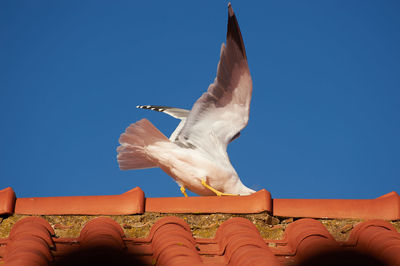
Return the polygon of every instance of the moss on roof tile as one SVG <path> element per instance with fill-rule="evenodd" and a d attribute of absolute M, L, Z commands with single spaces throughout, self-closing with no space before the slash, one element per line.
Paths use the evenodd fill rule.
<path fill-rule="evenodd" d="M 126 215 L 104 216 L 114 219 L 123 229 L 126 237 L 135 238 L 143 238 L 147 237 L 154 223 L 161 218 L 169 216 L 175 216 L 181 218 L 187 222 L 190 227 L 194 237 L 199 238 L 213 238 L 220 225 L 225 221 L 232 217 L 242 217 L 251 221 L 257 228 L 264 239 L 275 240 L 283 239 L 286 228 L 294 219 L 290 219 L 280 220 L 276 217 L 271 216 L 267 213 L 251 214 L 173 214 L 153 213 L 147 212 L 147 213 L 135 215 Z M 65 238 L 74 238 L 78 237 L 82 229 L 87 222 L 99 216 L 72 215 L 50 215 L 46 216 L 38 216 L 47 220 L 54 229 L 56 237 Z M 362 221 L 351 219 L 318 219 L 326 228 L 333 237 L 338 241 L 346 241 L 355 225 Z M 0 220 L 0 238 L 7 238 L 14 224 L 19 220 L 30 215 L 13 215 Z M 400 233 L 400 221 L 392 221 L 391 223 Z"/>

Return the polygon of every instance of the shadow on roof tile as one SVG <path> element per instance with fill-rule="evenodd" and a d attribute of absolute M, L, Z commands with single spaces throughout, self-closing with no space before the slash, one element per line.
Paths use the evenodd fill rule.
<path fill-rule="evenodd" d="M 120 225 L 112 219 L 108 217 L 98 217 L 87 222 L 81 231 L 79 238 L 77 239 L 78 245 L 71 249 L 60 257 L 57 260 L 53 265 L 58 266 L 83 265 L 148 265 L 139 257 L 126 247 L 124 240 L 124 233 Z"/>
<path fill-rule="evenodd" d="M 335 250 L 339 248 L 339 245 L 322 224 L 321 222 L 313 219 L 301 219 L 290 224 L 287 228 L 285 232 L 285 239 L 291 252 L 296 258 L 296 260 L 301 260 L 308 257 L 313 256 L 314 254 L 322 252 L 328 250 Z"/>
<path fill-rule="evenodd" d="M 321 266 L 319 265 L 328 266 L 387 266 L 391 266 L 386 263 L 378 258 L 370 254 L 361 252 L 357 250 L 353 249 L 338 249 L 336 250 L 328 250 L 318 253 L 317 253 L 312 256 L 300 261 L 295 265 L 300 266 Z"/>
<path fill-rule="evenodd" d="M 236 217 L 223 222 L 219 227 L 214 239 L 193 238 L 191 227 L 182 219 L 175 217 L 164 217 L 153 223 L 148 238 L 126 238 L 120 224 L 108 217 L 93 218 L 81 229 L 79 238 L 55 238 L 53 229 L 47 221 L 38 217 L 27 217 L 20 220 L 12 227 L 8 239 L 0 239 L 0 261 L 10 265 L 25 266 L 38 265 L 148 265 L 156 263 L 160 265 L 281 265 L 288 263 L 299 265 L 361 265 L 388 265 L 399 265 L 400 243 L 400 235 L 390 223 L 380 220 L 373 220 L 360 223 L 353 228 L 347 242 L 336 242 L 320 221 L 307 218 L 291 222 L 286 228 L 284 239 L 278 240 L 263 239 L 254 224 L 247 219 Z"/>
<path fill-rule="evenodd" d="M 385 221 L 379 220 L 372 220 L 370 221 L 364 222 L 357 225 L 352 231 L 348 241 L 347 241 L 346 245 L 354 247 L 364 253 L 372 254 L 376 257 L 387 262 L 390 265 L 400 265 L 400 235 L 393 226 L 389 223 Z"/>
<path fill-rule="evenodd" d="M 286 231 L 286 238 L 289 246 L 295 257 L 296 264 L 300 266 L 311 265 L 325 265 L 329 266 L 338 265 L 361 265 L 365 266 L 372 265 L 376 266 L 381 265 L 399 265 L 399 249 L 393 248 L 393 243 L 389 242 L 391 236 L 399 238 L 400 234 L 394 231 L 394 228 L 388 229 L 389 223 L 382 221 L 374 221 L 361 223 L 355 227 L 349 240 L 345 243 L 341 245 L 337 242 L 334 239 L 320 222 L 312 219 L 301 219 L 289 225 Z M 366 228 L 371 228 L 374 227 L 380 228 L 374 235 L 370 229 L 367 233 Z M 380 235 L 381 241 L 375 236 Z M 383 236 L 386 232 L 391 235 Z M 389 246 L 391 250 L 387 253 Z"/>

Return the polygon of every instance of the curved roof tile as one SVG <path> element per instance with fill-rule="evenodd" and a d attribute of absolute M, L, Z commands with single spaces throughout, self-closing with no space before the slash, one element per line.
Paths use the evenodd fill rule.
<path fill-rule="evenodd" d="M 329 250 L 339 248 L 339 245 L 332 236 L 323 225 L 321 222 L 308 218 L 292 222 L 287 228 L 285 232 L 285 238 L 292 253 L 296 258 L 298 260 L 302 260 L 315 254 L 321 252 L 325 250 Z"/>
<path fill-rule="evenodd" d="M 7 239 L 0 239 L 4 249 L 0 249 L 0 263 L 4 262 L 8 265 L 47 265 L 64 259 L 68 262 L 83 258 L 97 258 L 113 260 L 102 253 L 107 252 L 125 261 L 144 261 L 148 264 L 156 263 L 160 265 L 281 265 L 288 263 L 305 263 L 310 260 L 322 258 L 322 262 L 332 256 L 345 256 L 347 251 L 352 256 L 358 250 L 375 258 L 386 261 L 389 265 L 399 265 L 400 243 L 400 235 L 390 223 L 380 220 L 373 220 L 360 223 L 353 228 L 348 240 L 344 242 L 335 241 L 333 237 L 319 221 L 312 219 L 301 219 L 291 223 L 287 226 L 283 240 L 275 240 L 263 239 L 254 224 L 248 219 L 239 217 L 231 218 L 222 223 L 219 227 L 214 238 L 210 239 L 195 239 L 192 235 L 192 230 L 187 222 L 177 217 L 164 217 L 153 223 L 148 238 L 126 238 L 120 224 L 109 217 L 92 218 L 82 229 L 78 238 L 58 238 L 54 236 L 54 232 L 49 223 L 41 217 L 27 217 L 20 220 L 13 226 Z M 360 259 L 369 259 L 362 255 Z M 86 257 L 85 252 L 90 252 Z"/>
<path fill-rule="evenodd" d="M 281 263 L 276 259 L 274 255 L 269 249 L 259 233 L 258 229 L 248 219 L 236 217 L 237 218 L 232 218 L 224 222 L 219 228 L 216 234 L 216 239 L 220 245 L 220 249 L 225 251 L 224 252 L 228 265 L 281 265 Z"/>
<path fill-rule="evenodd" d="M 19 265 L 23 266 L 38 265 L 48 265 L 53 259 L 50 249 L 55 246 L 51 236 L 55 234 L 48 222 L 41 218 L 35 217 L 28 217 L 21 220 L 14 225 L 10 233 L 6 248 L 4 261 L 6 265 Z"/>
<path fill-rule="evenodd" d="M 189 265 L 187 264 L 195 265 L 202 264 L 202 261 L 195 246 L 196 244 L 189 227 L 185 221 L 176 217 L 168 217 L 158 220 L 153 226 L 150 234 L 151 236 L 151 245 L 153 252 L 154 261 L 159 265 Z"/>
<path fill-rule="evenodd" d="M 393 192 L 373 200 L 331 200 L 271 199 L 268 191 L 262 190 L 250 196 L 218 197 L 164 198 L 149 198 L 145 200 L 143 191 L 137 188 L 121 195 L 109 196 L 65 197 L 15 199 L 15 194 L 11 187 L 0 191 L 0 235 L 7 237 L 0 240 L 0 264 L 4 262 L 8 265 L 46 265 L 60 261 L 68 262 L 87 257 L 106 260 L 115 255 L 125 262 L 139 261 L 149 264 L 157 262 L 158 265 L 206 265 L 281 265 L 289 263 L 305 263 L 309 260 L 327 259 L 331 256 L 341 255 L 343 260 L 349 253 L 367 261 L 366 254 L 385 261 L 390 265 L 400 265 L 400 233 L 389 223 L 381 219 L 388 219 L 399 228 L 400 212 L 400 196 Z M 66 224 L 60 217 L 53 214 L 61 214 L 65 216 L 72 214 L 86 215 L 117 214 L 121 216 L 91 218 L 83 228 L 77 228 L 87 217 L 75 225 Z M 197 228 L 207 222 L 209 227 L 217 230 L 214 238 L 194 238 L 192 232 L 196 235 L 207 228 Z M 138 224 L 138 230 L 150 231 L 145 238 L 126 237 L 123 228 L 129 236 Z M 70 238 L 56 237 L 50 222 L 59 234 L 64 231 L 77 232 L 81 235 Z M 188 222 L 176 217 L 165 217 L 155 221 L 163 213 L 181 213 L 176 215 L 188 218 Z M 50 216 L 24 218 L 18 215 L 12 215 L 14 211 L 18 214 L 41 214 Z M 349 218 L 381 218 L 360 223 Z M 335 223 L 302 217 L 332 218 Z M 142 215 L 129 217 L 129 213 Z M 244 217 L 231 218 L 239 214 Z M 143 217 L 143 221 L 132 217 Z M 282 216 L 292 218 L 283 220 Z M 271 213 L 279 217 L 270 217 Z M 296 217 L 304 218 L 296 221 Z"/>
<path fill-rule="evenodd" d="M 108 246 L 116 248 L 126 248 L 123 239 L 124 233 L 120 225 L 112 219 L 107 217 L 100 217 L 91 220 L 87 223 L 81 231 L 78 241 L 82 246 L 90 247 L 97 246 Z"/>
<path fill-rule="evenodd" d="M 347 244 L 349 246 L 353 246 L 358 249 L 364 252 L 373 254 L 377 257 L 385 261 L 390 265 L 400 265 L 400 235 L 393 226 L 389 223 L 385 221 L 379 220 L 373 220 L 358 224 L 352 231 Z"/>

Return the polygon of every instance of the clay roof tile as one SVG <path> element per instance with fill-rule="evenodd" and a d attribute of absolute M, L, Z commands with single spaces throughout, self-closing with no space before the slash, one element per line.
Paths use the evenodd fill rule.
<path fill-rule="evenodd" d="M 216 234 L 216 238 L 218 241 L 221 250 L 224 250 L 224 254 L 226 258 L 226 262 L 230 265 L 281 265 L 269 249 L 264 241 L 261 237 L 256 227 L 248 219 L 236 217 L 224 222 L 219 228 Z"/>
<path fill-rule="evenodd" d="M 27 217 L 16 223 L 11 230 L 5 253 L 5 259 L 4 261 L 6 265 L 22 265 L 26 266 L 33 265 L 47 265 L 51 262 L 53 258 L 50 252 L 50 248 L 55 246 L 51 237 L 54 233 L 50 225 L 44 219 L 36 217 Z"/>
<path fill-rule="evenodd" d="M 79 243 L 83 246 L 89 247 L 98 246 L 110 246 L 116 248 L 124 248 L 125 246 L 123 239 L 124 233 L 120 225 L 110 218 L 106 217 L 101 217 L 90 220 L 81 231 L 80 235 L 78 239 Z"/>
<path fill-rule="evenodd" d="M 285 232 L 285 239 L 287 239 L 287 243 L 293 254 L 297 260 L 302 260 L 315 254 L 316 253 L 326 250 L 339 248 L 339 245 L 326 229 L 321 222 L 313 219 L 306 218 L 294 222 L 290 224 L 287 228 Z"/>
<path fill-rule="evenodd" d="M 203 263 L 195 246 L 196 243 L 191 233 L 190 228 L 184 220 L 176 217 L 167 217 L 161 219 L 154 224 L 151 231 L 151 237 L 152 241 L 151 243 L 154 261 L 156 261 L 158 265 L 186 265 L 191 264 L 197 265 Z"/>
<path fill-rule="evenodd" d="M 273 212 L 274 216 L 292 217 L 328 218 L 339 219 L 343 218 L 368 219 L 375 219 L 396 220 L 400 219 L 400 196 L 395 192 L 391 192 L 375 199 L 293 199 L 273 199 Z"/>
<path fill-rule="evenodd" d="M 301 265 L 310 261 L 320 261 L 333 260 L 339 263 L 350 256 L 365 261 L 372 259 L 383 260 L 389 265 L 400 265 L 400 249 L 399 216 L 400 196 L 393 191 L 374 200 L 331 200 L 271 199 L 269 191 L 263 190 L 249 196 L 215 197 L 145 198 L 139 187 L 121 195 L 109 196 L 63 197 L 16 199 L 11 187 L 0 191 L 0 233 L 4 238 L 0 238 L 0 264 L 13 265 L 71 265 L 83 258 L 97 259 L 98 262 L 106 261 L 112 264 L 115 255 L 123 262 L 136 262 L 161 265 L 281 265 L 293 263 Z M 54 235 L 71 230 L 76 235 L 69 237 L 62 237 Z M 199 238 L 199 233 L 207 230 L 212 227 L 213 233 L 203 235 L 211 238 Z M 349 218 L 380 218 L 363 222 Z M 134 237 L 137 227 L 139 232 L 146 232 L 147 236 Z M 81 215 L 115 215 L 110 217 L 82 216 Z M 71 219 L 77 219 L 78 223 L 66 224 Z M 42 214 L 44 218 L 24 215 Z M 383 219 L 392 220 L 391 224 Z M 12 215 L 14 206 L 16 215 Z M 165 217 L 169 213 L 175 216 Z M 85 221 L 84 228 L 79 227 Z M 176 216 L 184 217 L 186 221 Z"/>
<path fill-rule="evenodd" d="M 390 265 L 400 265 L 400 235 L 393 226 L 389 223 L 385 221 L 379 220 L 373 220 L 365 222 L 359 224 L 352 230 L 351 234 L 347 243 L 348 246 L 354 246 L 355 248 L 367 253 L 373 253 L 376 257 L 381 258 L 385 261 Z"/>
<path fill-rule="evenodd" d="M 13 213 L 14 211 L 15 202 L 16 198 L 15 193 L 11 187 L 9 187 L 2 190 L 0 190 L 0 215 L 9 215 Z"/>
<path fill-rule="evenodd" d="M 253 194 L 246 196 L 216 197 L 215 196 L 195 197 L 154 198 L 146 198 L 146 204 L 145 211 L 148 212 L 177 213 L 257 213 L 265 211 L 272 212 L 272 205 L 271 194 L 267 190 L 263 189 Z"/>
<path fill-rule="evenodd" d="M 78 215 L 82 214 L 89 215 L 125 215 L 143 213 L 145 200 L 143 191 L 138 187 L 133 189 L 120 195 L 102 196 L 78 196 L 56 197 L 45 197 L 23 198 L 17 198 L 15 206 L 15 213 L 18 214 L 51 215 Z"/>

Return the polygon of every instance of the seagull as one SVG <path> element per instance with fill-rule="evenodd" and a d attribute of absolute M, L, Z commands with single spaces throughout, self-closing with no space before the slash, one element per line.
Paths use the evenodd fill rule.
<path fill-rule="evenodd" d="M 162 133 L 146 118 L 130 125 L 120 137 L 119 141 L 120 145 L 117 149 L 117 159 L 121 170 L 140 169 L 159 167 L 174 179 L 179 186 L 182 193 L 187 197 L 186 189 L 202 196 L 250 195 L 256 191 L 244 186 L 230 161 L 227 152 L 227 145 L 239 136 L 241 131 L 248 123 L 252 90 L 252 82 L 248 66 L 244 44 L 237 20 L 230 3 L 228 3 L 228 19 L 226 43 L 221 46 L 220 57 L 215 80 L 194 104 L 191 110 L 170 107 L 150 105 L 142 105 L 136 107 L 162 112 L 181 120 L 178 126 L 169 138 Z"/>

